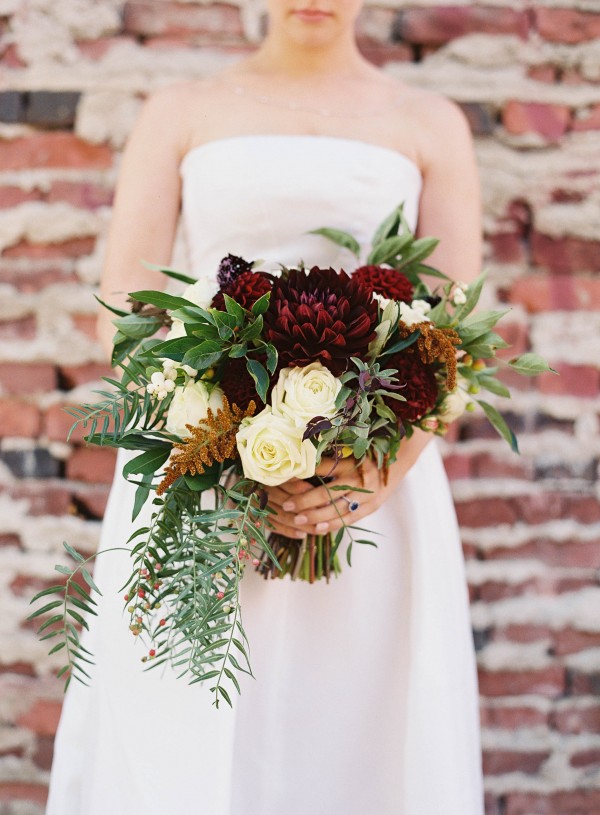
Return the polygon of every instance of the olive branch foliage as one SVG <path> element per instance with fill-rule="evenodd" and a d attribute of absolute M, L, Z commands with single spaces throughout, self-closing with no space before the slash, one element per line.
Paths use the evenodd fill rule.
<path fill-rule="evenodd" d="M 231 706 L 231 687 L 240 692 L 239 673 L 251 674 L 248 641 L 241 618 L 240 585 L 246 561 L 259 553 L 281 568 L 267 538 L 270 510 L 261 486 L 243 476 L 239 462 L 214 463 L 202 473 L 183 475 L 160 496 L 156 492 L 162 469 L 178 439 L 163 429 L 172 395 L 159 402 L 145 390 L 153 373 L 161 371 L 163 358 L 194 370 L 206 381 L 230 359 L 243 357 L 261 399 L 266 402 L 270 379 L 277 367 L 277 349 L 263 339 L 263 316 L 268 308 L 270 293 L 264 294 L 248 311 L 224 294 L 225 311 L 206 310 L 182 297 L 152 290 L 131 293 L 134 307 L 131 313 L 98 301 L 115 315 L 112 364 L 121 370 L 121 378 L 104 378 L 109 388 L 98 391 L 99 401 L 66 408 L 75 420 L 68 437 L 78 425 L 87 430 L 87 443 L 136 451 L 123 470 L 123 476 L 136 485 L 132 522 L 149 501 L 151 507 L 147 523 L 134 531 L 126 546 L 131 556 L 131 572 L 123 586 L 130 630 L 150 648 L 143 659 L 148 669 L 167 664 L 192 683 L 208 681 L 217 707 L 222 700 Z M 439 242 L 432 238 L 414 238 L 400 205 L 385 219 L 375 233 L 366 263 L 391 266 L 404 274 L 414 286 L 414 298 L 426 298 L 433 307 L 428 317 L 437 327 L 452 329 L 460 336 L 458 371 L 470 384 L 470 393 L 477 394 L 483 389 L 503 398 L 510 392 L 495 376 L 499 367 L 472 363 L 492 359 L 508 344 L 493 329 L 506 311 L 475 312 L 485 278 L 485 272 L 466 288 L 465 303 L 455 306 L 450 299 L 455 281 L 424 262 Z M 395 368 L 385 368 L 386 358 L 419 341 L 419 326 L 407 336 L 400 333 L 397 324 L 392 324 L 373 358 L 351 360 L 336 401 L 337 413 L 330 419 L 316 416 L 306 429 L 305 438 L 316 438 L 319 453 L 334 450 L 334 461 L 349 452 L 359 461 L 369 454 L 383 469 L 395 458 L 403 437 L 410 437 L 413 427 L 400 425 L 385 400 L 404 399 Z M 65 551 L 75 564 L 55 568 L 67 580 L 38 592 L 31 602 L 44 601 L 28 618 L 43 621 L 38 629 L 41 639 L 54 641 L 49 654 L 64 653 L 65 663 L 58 672 L 67 687 L 72 677 L 87 685 L 93 660 L 80 632 L 102 606 L 91 594 L 101 595 L 87 567 L 96 555 L 86 558 L 65 542 Z M 525 376 L 551 370 L 543 358 L 529 352 L 504 363 Z M 500 435 L 517 451 L 516 437 L 494 405 L 476 399 L 488 419 Z M 325 227 L 314 231 L 359 256 L 361 247 L 351 234 Z M 348 539 L 347 558 L 349 565 L 354 542 L 374 545 L 371 540 L 354 538 L 353 531 L 368 531 L 346 525 L 341 516 L 342 526 L 333 539 L 332 560 L 345 535 Z M 174 319 L 185 324 L 185 336 L 162 341 L 155 333 Z M 183 283 L 197 282 L 173 269 L 147 265 Z M 351 489 L 345 485 L 330 486 L 321 478 L 330 493 Z M 186 374 L 180 366 L 175 384 L 186 384 Z M 438 280 L 433 295 L 422 277 Z M 204 501 L 212 495 L 211 507 Z"/>

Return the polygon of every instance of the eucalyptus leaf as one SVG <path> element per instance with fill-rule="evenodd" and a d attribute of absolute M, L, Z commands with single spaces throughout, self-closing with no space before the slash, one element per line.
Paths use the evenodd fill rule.
<path fill-rule="evenodd" d="M 512 369 L 525 376 L 535 376 L 545 372 L 558 373 L 555 369 L 551 368 L 544 358 L 534 353 L 526 353 L 510 360 L 508 364 Z"/>
<path fill-rule="evenodd" d="M 360 256 L 360 245 L 354 237 L 348 233 L 334 228 L 319 228 L 321 229 L 311 230 L 308 234 L 313 234 L 320 235 L 332 241 L 336 244 L 348 250 L 356 256 Z"/>
<path fill-rule="evenodd" d="M 270 381 L 267 370 L 265 368 L 259 361 L 251 359 L 247 359 L 247 369 L 254 381 L 256 386 L 257 392 L 261 400 L 266 403 L 267 399 L 267 392 L 269 387 Z"/>
<path fill-rule="evenodd" d="M 517 440 L 515 434 L 508 426 L 505 420 L 495 407 L 488 403 L 480 400 L 476 400 L 478 404 L 482 407 L 489 421 L 499 434 L 502 437 L 507 441 L 514 452 L 519 452 Z"/>

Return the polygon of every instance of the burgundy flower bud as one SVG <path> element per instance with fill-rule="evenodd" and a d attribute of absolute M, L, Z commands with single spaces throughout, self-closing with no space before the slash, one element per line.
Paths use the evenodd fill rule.
<path fill-rule="evenodd" d="M 353 274 L 353 278 L 357 279 L 373 294 L 378 294 L 388 299 L 410 303 L 412 300 L 414 288 L 406 276 L 397 270 L 382 266 L 368 265 L 358 268 Z"/>

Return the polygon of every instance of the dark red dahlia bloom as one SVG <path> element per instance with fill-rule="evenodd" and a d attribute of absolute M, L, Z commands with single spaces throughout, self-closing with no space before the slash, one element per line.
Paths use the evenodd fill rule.
<path fill-rule="evenodd" d="M 220 384 L 230 403 L 235 405 L 244 410 L 248 407 L 249 402 L 253 400 L 256 404 L 257 408 L 257 412 L 263 408 L 264 404 L 256 392 L 256 387 L 254 381 L 248 372 L 245 358 L 234 358 L 227 360 L 224 367 Z"/>
<path fill-rule="evenodd" d="M 225 287 L 214 296 L 211 307 L 225 312 L 225 306 L 223 294 L 226 294 L 236 301 L 239 305 L 246 309 L 250 309 L 258 299 L 271 289 L 272 283 L 268 276 L 260 272 L 256 272 L 246 271 L 235 278 Z"/>
<path fill-rule="evenodd" d="M 318 360 L 336 376 L 346 370 L 349 356 L 364 357 L 373 338 L 377 317 L 377 306 L 360 280 L 350 277 L 343 271 L 314 267 L 309 271 L 295 269 L 274 282 L 269 308 L 265 316 L 265 338 L 277 348 L 281 365 L 304 366 Z"/>
<path fill-rule="evenodd" d="M 386 403 L 401 421 L 414 422 L 420 419 L 435 406 L 438 395 L 438 387 L 435 377 L 435 366 L 423 363 L 418 355 L 411 350 L 401 352 L 386 359 L 386 367 L 398 369 L 397 383 L 403 386 L 396 392 L 407 400 L 403 401 L 392 399 L 385 399 Z"/>
<path fill-rule="evenodd" d="M 406 276 L 395 269 L 374 265 L 368 265 L 358 268 L 353 274 L 353 278 L 357 278 L 371 293 L 379 294 L 388 299 L 410 303 L 412 300 L 414 288 Z"/>

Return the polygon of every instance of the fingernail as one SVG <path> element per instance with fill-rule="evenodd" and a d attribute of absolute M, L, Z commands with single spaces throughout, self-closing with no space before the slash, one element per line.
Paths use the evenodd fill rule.
<path fill-rule="evenodd" d="M 308 519 L 307 516 L 301 514 L 294 517 L 294 523 L 299 524 L 303 524 L 307 523 Z"/>
<path fill-rule="evenodd" d="M 286 501 L 282 506 L 283 510 L 286 511 L 292 511 L 295 509 L 295 505 L 293 501 Z"/>
<path fill-rule="evenodd" d="M 328 531 L 329 527 L 329 523 L 327 522 L 321 522 L 316 525 L 316 530 L 320 532 Z"/>

